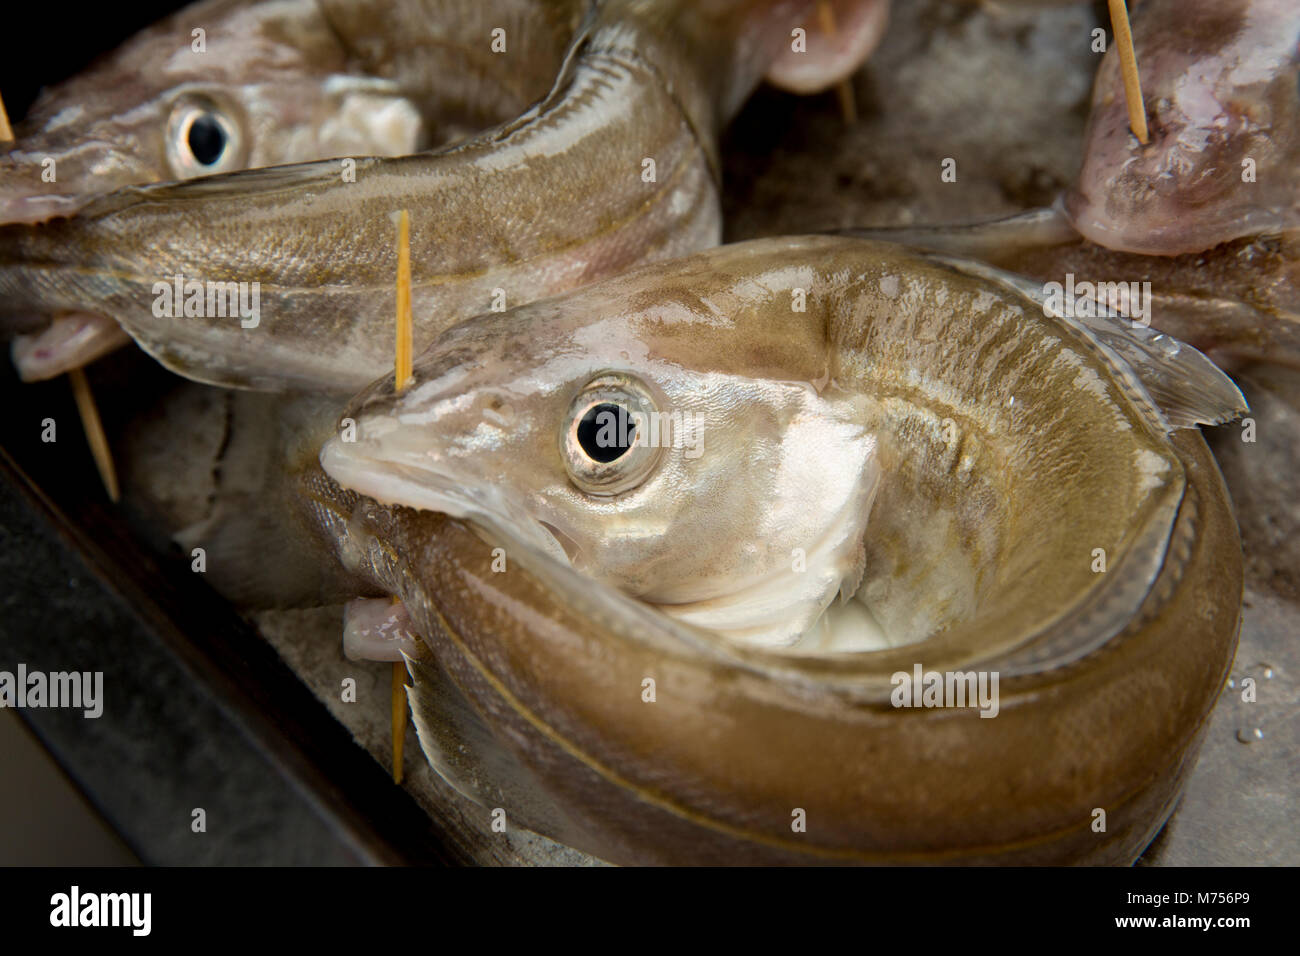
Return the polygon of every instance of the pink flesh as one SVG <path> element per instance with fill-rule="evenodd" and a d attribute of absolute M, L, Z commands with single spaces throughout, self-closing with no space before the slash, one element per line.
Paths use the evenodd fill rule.
<path fill-rule="evenodd" d="M 828 35 L 822 32 L 822 22 L 815 6 L 803 27 L 807 34 L 805 53 L 795 52 L 789 43 L 769 68 L 765 78 L 775 86 L 793 93 L 810 94 L 829 89 L 853 74 L 877 46 L 885 33 L 888 21 L 889 0 L 830 0 L 835 26 L 834 34 Z"/>
<path fill-rule="evenodd" d="M 394 602 L 387 598 L 367 599 L 363 598 L 348 602 L 344 610 L 344 654 L 348 659 L 390 662 L 403 661 L 403 652 L 414 656 L 417 649 L 413 626 L 403 604 Z"/>
<path fill-rule="evenodd" d="M 11 344 L 11 357 L 22 381 L 33 382 L 51 378 L 83 366 L 129 342 L 129 337 L 114 320 L 101 315 L 86 313 L 75 313 L 54 319 L 48 327 L 39 333 L 16 336 Z"/>

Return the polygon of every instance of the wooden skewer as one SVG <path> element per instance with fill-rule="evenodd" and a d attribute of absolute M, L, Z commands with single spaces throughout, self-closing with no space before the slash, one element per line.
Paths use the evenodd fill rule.
<path fill-rule="evenodd" d="M 404 662 L 395 662 L 392 667 L 392 740 L 393 750 L 392 777 L 395 784 L 400 785 L 403 779 L 404 757 L 404 742 L 407 719 L 407 706 L 405 681 L 406 671 Z"/>
<path fill-rule="evenodd" d="M 1145 110 L 1135 56 L 1129 19 L 1125 0 L 1108 0 L 1109 12 L 1119 54 L 1131 129 L 1141 144 L 1146 145 L 1149 141 Z"/>
<path fill-rule="evenodd" d="M 117 503 L 120 499 L 120 490 L 110 447 L 87 379 L 82 368 L 74 368 L 68 372 L 75 399 L 89 445 L 103 484 L 111 501 Z"/>
<path fill-rule="evenodd" d="M 85 434 L 102 481 L 110 500 L 115 503 L 120 500 L 120 490 L 110 447 L 90 387 L 83 370 L 77 368 L 68 373 Z M 0 96 L 0 143 L 12 142 L 14 138 L 2 98 Z"/>
<path fill-rule="evenodd" d="M 413 348 L 413 329 L 409 251 L 409 211 L 401 210 L 398 220 L 398 252 L 396 298 L 396 338 L 395 391 L 401 392 L 412 378 Z M 392 670 L 391 724 L 393 753 L 392 775 L 394 783 L 400 785 L 403 778 L 403 762 L 404 742 L 407 719 L 407 706 L 405 682 L 406 671 L 404 662 L 394 662 Z"/>
<path fill-rule="evenodd" d="M 839 101 L 844 122 L 849 125 L 856 123 L 857 117 L 855 97 L 851 79 L 845 79 L 836 87 L 837 97 Z M 822 31 L 829 37 L 836 33 L 837 28 L 833 10 L 828 0 L 819 0 L 818 11 Z"/>
<path fill-rule="evenodd" d="M 401 210 L 398 223 L 398 252 L 396 297 L 397 303 L 396 359 L 395 366 L 395 390 L 399 392 L 405 388 L 412 375 L 412 360 L 413 323 L 411 308 L 411 288 L 409 250 L 409 214 L 407 210 Z"/>
<path fill-rule="evenodd" d="M 14 136 L 12 130 L 4 105 L 2 96 L 0 98 L 0 143 L 10 142 L 14 140 Z"/>

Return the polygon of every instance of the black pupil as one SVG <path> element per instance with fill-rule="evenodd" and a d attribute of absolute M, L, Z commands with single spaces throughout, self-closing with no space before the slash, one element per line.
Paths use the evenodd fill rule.
<path fill-rule="evenodd" d="M 199 116 L 191 123 L 187 137 L 188 145 L 196 161 L 205 166 L 213 165 L 220 159 L 224 151 L 226 137 L 221 125 L 213 115 L 205 113 Z"/>
<path fill-rule="evenodd" d="M 636 424 L 629 412 L 623 407 L 610 403 L 601 403 L 590 408 L 583 416 L 577 425 L 577 439 L 584 452 L 592 459 L 601 463 L 609 463 L 623 456 L 632 446 L 635 440 Z"/>

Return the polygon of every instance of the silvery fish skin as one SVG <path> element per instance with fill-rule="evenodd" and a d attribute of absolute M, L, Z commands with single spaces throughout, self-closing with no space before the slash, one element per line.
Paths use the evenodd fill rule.
<path fill-rule="evenodd" d="M 17 144 L 0 159 L 0 221 L 31 222 L 72 214 L 95 197 L 126 186 L 341 156 L 395 156 L 450 142 L 513 117 L 546 92 L 560 66 L 567 43 L 585 6 L 580 3 L 539 5 L 510 0 L 485 4 L 407 0 L 379 3 L 213 1 L 194 5 L 146 30 L 78 76 L 43 93 L 17 131 Z M 23 380 L 50 378 L 84 364 L 130 340 L 112 316 L 87 312 L 56 316 L 46 328 L 43 308 L 6 323 L 40 330 L 15 338 L 11 354 Z M 494 23 L 517 33 L 518 58 L 509 71 L 478 52 Z M 194 141 L 209 151 L 197 157 L 189 140 L 196 126 L 210 137 Z M 195 29 L 203 29 L 203 50 L 195 50 Z"/>
<path fill-rule="evenodd" d="M 1130 131 L 1116 49 L 1108 51 L 1098 71 L 1082 169 L 1065 205 L 1073 224 L 1089 240 L 1114 250 L 1159 255 L 1191 254 L 1228 241 L 1300 227 L 1300 5 L 1291 0 L 1148 0 L 1135 10 L 1133 34 L 1151 142 L 1143 147 Z"/>
<path fill-rule="evenodd" d="M 424 135 L 420 113 L 394 81 L 355 70 L 350 53 L 315 0 L 258 3 L 247 0 L 210 0 L 190 6 L 145 30 L 77 76 L 43 92 L 16 131 L 16 141 L 0 159 L 0 222 L 36 222 L 73 213 L 90 199 L 128 185 L 183 179 L 247 168 L 358 154 L 399 155 L 420 149 Z M 189 141 L 196 121 L 212 138 L 197 156 Z M 195 50 L 194 30 L 203 30 L 203 49 Z"/>
<path fill-rule="evenodd" d="M 848 238 L 755 240 L 659 265 L 451 329 L 417 362 L 416 383 L 400 394 L 378 381 L 345 412 L 356 432 L 331 439 L 302 485 L 304 500 L 347 564 L 401 599 L 432 654 L 411 662 L 415 716 L 432 763 L 458 787 L 528 825 L 615 862 L 1131 862 L 1170 812 L 1232 658 L 1241 601 L 1241 551 L 1223 485 L 1194 423 L 1227 420 L 1245 409 L 1239 393 L 1206 358 L 1181 343 L 1107 319 L 1053 319 L 1017 280 L 987 267 Z M 626 445 L 612 462 L 583 459 L 580 423 L 594 404 L 702 415 L 701 449 Z M 890 704 L 895 673 L 985 670 L 1001 677 L 995 720 L 968 709 L 900 710 Z M 1105 832 L 1092 829 L 1098 806 L 1109 814 Z M 791 832 L 797 810 L 806 813 L 807 832 Z"/>
<path fill-rule="evenodd" d="M 716 152 L 718 130 L 789 44 L 791 28 L 815 6 L 801 0 L 714 0 L 710 2 L 609 0 L 582 22 L 551 93 L 516 119 L 449 150 L 391 159 L 358 159 L 351 182 L 334 161 L 251 171 L 172 185 L 129 187 L 88 206 L 74 219 L 0 230 L 0 309 L 89 309 L 115 316 L 142 347 L 172 369 L 205 382 L 239 387 L 354 390 L 391 366 L 396 254 L 392 214 L 408 208 L 417 348 L 461 318 L 568 289 L 637 264 L 712 245 L 720 240 Z M 239 315 L 167 317 L 175 304 L 166 284 L 180 276 L 202 295 L 217 283 L 244 283 Z"/>

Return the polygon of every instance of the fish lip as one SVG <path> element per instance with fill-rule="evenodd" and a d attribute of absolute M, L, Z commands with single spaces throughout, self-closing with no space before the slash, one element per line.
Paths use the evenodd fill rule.
<path fill-rule="evenodd" d="M 335 435 L 322 448 L 318 462 L 325 474 L 342 488 L 372 499 L 386 507 L 402 507 L 445 514 L 481 525 L 508 544 L 538 551 L 566 566 L 572 566 L 571 554 L 555 527 L 520 508 L 493 507 L 494 502 L 469 494 L 450 476 L 436 470 L 401 464 L 363 453 Z"/>
<path fill-rule="evenodd" d="M 0 196 L 0 225 L 36 225 L 53 219 L 73 216 L 90 201 L 93 197 L 55 193 L 30 193 L 25 195 L 9 196 Z"/>

